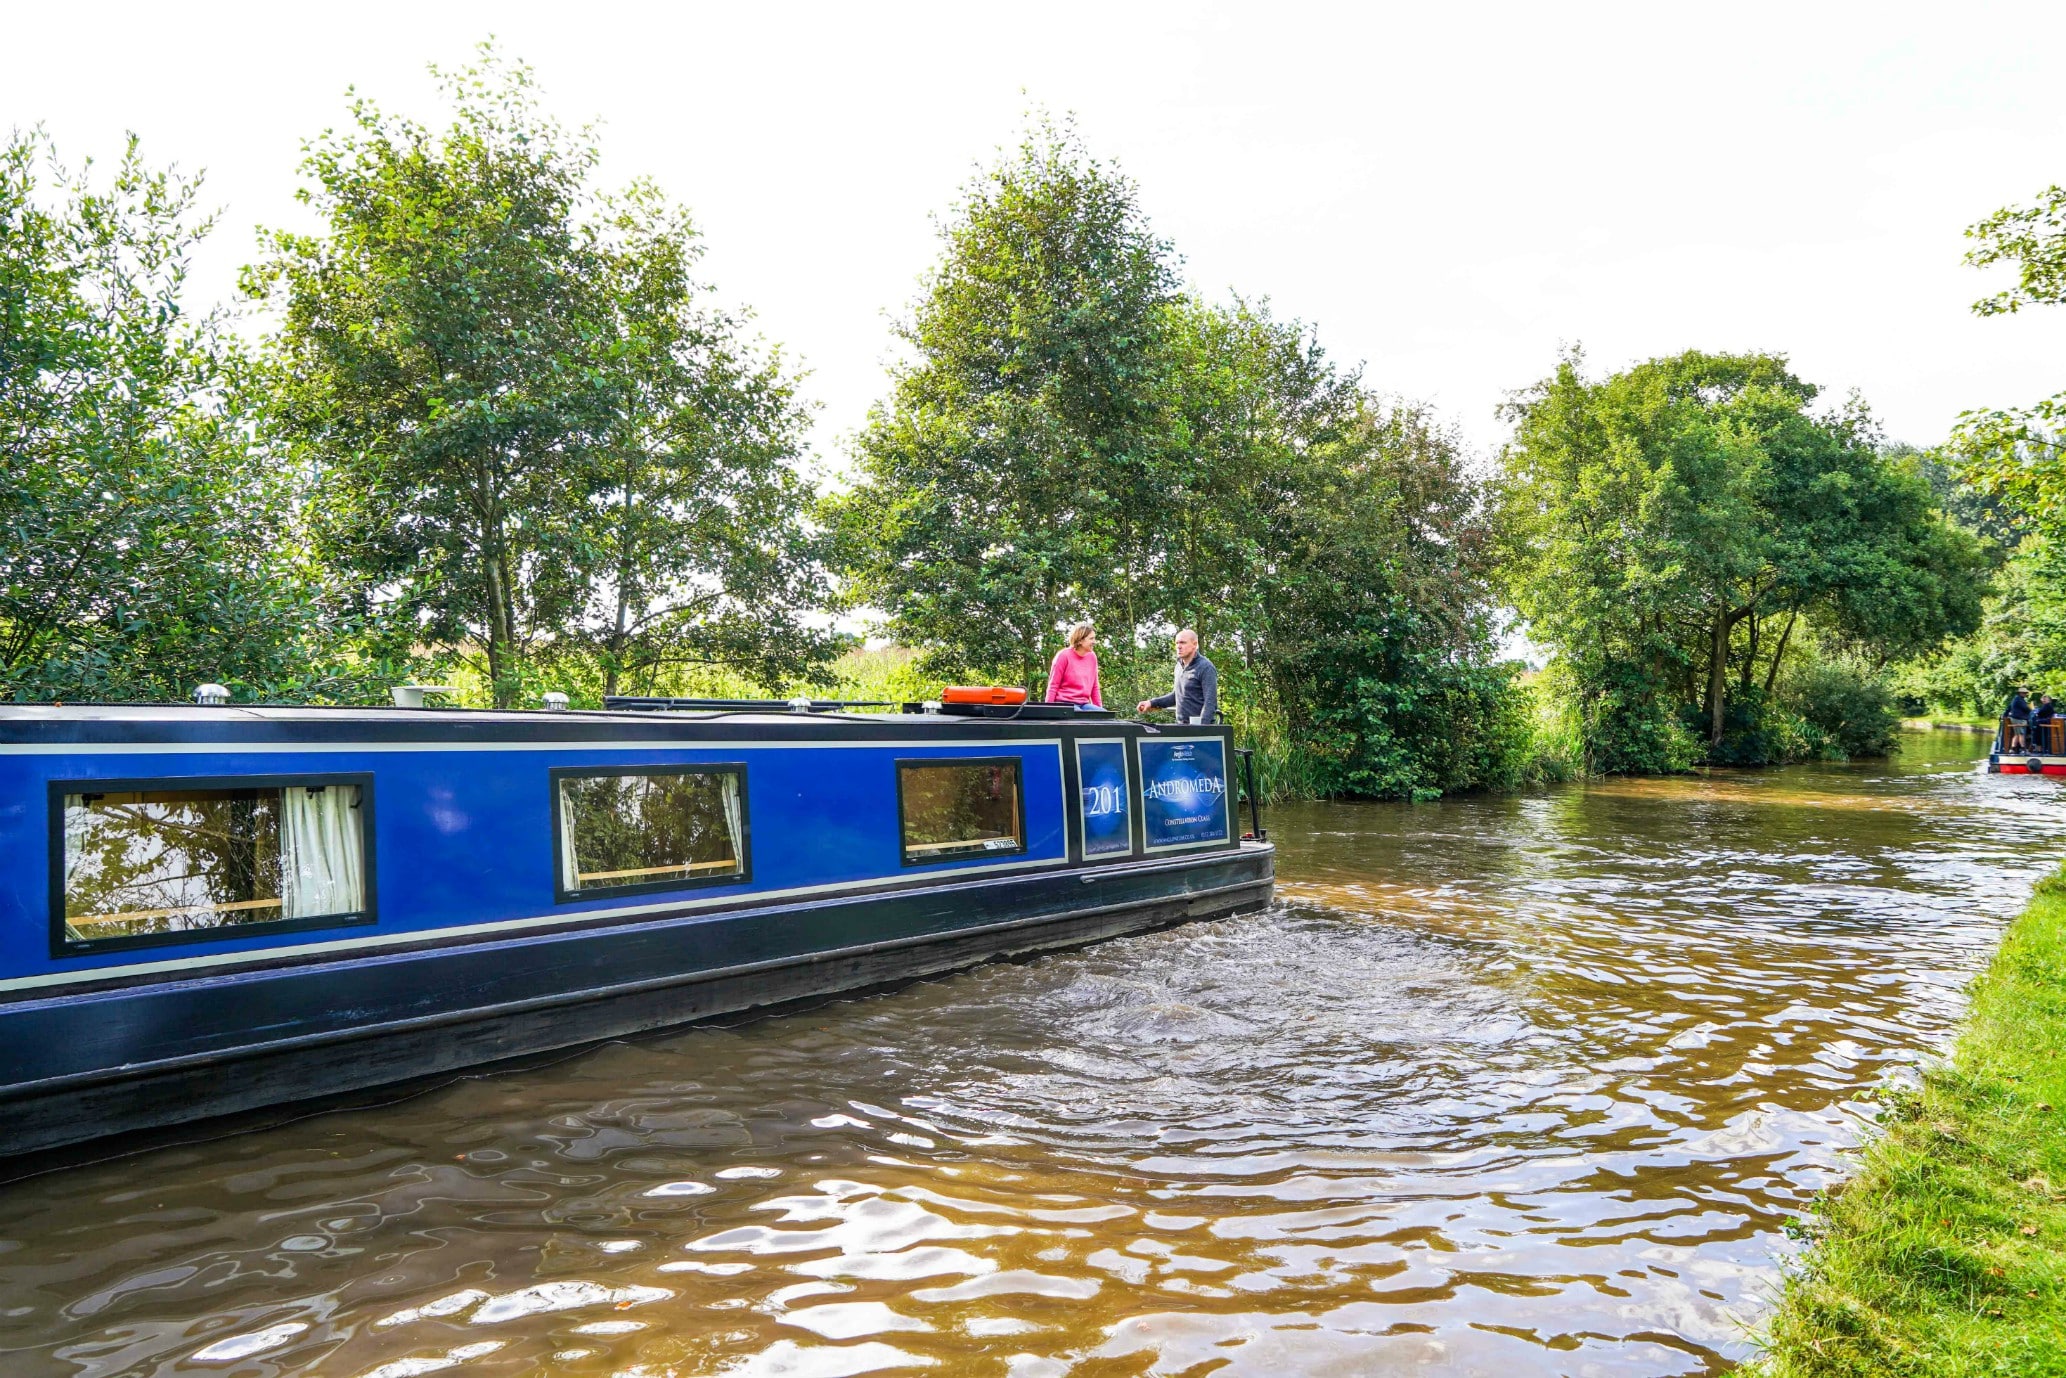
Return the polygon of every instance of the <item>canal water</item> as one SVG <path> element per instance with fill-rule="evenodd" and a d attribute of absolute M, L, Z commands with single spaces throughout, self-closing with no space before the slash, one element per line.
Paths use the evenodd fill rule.
<path fill-rule="evenodd" d="M 1785 1228 L 1870 1126 L 1871 1092 L 1944 1045 L 1968 980 L 2066 836 L 2057 782 L 1975 774 L 1981 737 L 1910 735 L 1895 761 L 1602 784 L 1430 805 L 1312 805 L 1275 810 L 1281 901 L 1269 911 L 1002 965 L 788 1015 L 608 1047 L 541 1068 L 465 1081 L 412 1098 L 0 1187 L 0 1373 L 118 1375 L 805 1375 L 913 1372 L 1013 1375 L 1719 1374 L 1739 1358 L 1791 1247 Z"/>

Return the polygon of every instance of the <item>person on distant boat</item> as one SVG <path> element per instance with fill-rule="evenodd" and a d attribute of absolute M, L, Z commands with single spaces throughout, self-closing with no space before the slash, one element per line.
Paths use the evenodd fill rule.
<path fill-rule="evenodd" d="M 1178 724 L 1212 724 L 1218 722 L 1217 671 L 1211 661 L 1199 653 L 1199 641 L 1196 631 L 1186 627 L 1177 634 L 1174 645 L 1177 657 L 1173 692 L 1139 703 L 1138 711 L 1145 714 L 1153 709 L 1174 708 Z"/>
<path fill-rule="evenodd" d="M 2058 730 L 2054 725 L 2059 715 L 2050 695 L 2041 695 L 2037 704 L 2032 711 L 2030 735 L 2035 746 L 2043 754 L 2059 754 L 2055 749 L 2054 734 Z"/>
<path fill-rule="evenodd" d="M 2026 688 L 2016 688 L 2006 707 L 2004 715 L 2008 728 L 2009 743 L 2007 749 L 2011 751 L 2027 750 L 2028 725 L 2033 713 Z"/>
<path fill-rule="evenodd" d="M 1066 703 L 1078 706 L 1102 708 L 1098 661 L 1094 649 L 1096 633 L 1089 622 L 1081 622 L 1071 629 L 1065 647 L 1057 652 L 1052 662 L 1045 700 L 1050 703 Z"/>

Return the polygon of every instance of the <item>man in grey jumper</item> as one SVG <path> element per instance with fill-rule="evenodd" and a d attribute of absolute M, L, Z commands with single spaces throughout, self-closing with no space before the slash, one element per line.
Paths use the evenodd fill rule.
<path fill-rule="evenodd" d="M 1187 628 L 1178 633 L 1174 641 L 1177 657 L 1173 692 L 1139 703 L 1138 712 L 1145 713 L 1158 708 L 1175 708 L 1178 724 L 1215 724 L 1218 718 L 1217 675 L 1216 667 L 1198 651 L 1198 637 L 1195 630 Z"/>

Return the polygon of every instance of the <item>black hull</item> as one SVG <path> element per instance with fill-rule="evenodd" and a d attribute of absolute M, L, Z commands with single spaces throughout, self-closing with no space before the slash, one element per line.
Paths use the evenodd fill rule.
<path fill-rule="evenodd" d="M 1250 845 L 1182 859 L 989 878 L 711 915 L 649 919 L 495 940 L 454 942 L 345 960 L 283 964 L 200 979 L 125 985 L 0 1005 L 6 1086 L 0 1086 L 0 1153 L 11 1157 L 324 1097 L 346 1095 L 745 1011 L 932 975 L 990 960 L 1262 908 L 1273 893 L 1273 849 Z"/>

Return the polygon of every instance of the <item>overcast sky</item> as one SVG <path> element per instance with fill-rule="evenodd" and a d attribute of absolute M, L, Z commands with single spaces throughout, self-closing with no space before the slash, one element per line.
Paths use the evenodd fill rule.
<path fill-rule="evenodd" d="M 828 460 L 883 390 L 888 314 L 902 308 L 936 249 L 930 217 L 1018 129 L 1029 101 L 1076 115 L 1089 146 L 1137 179 L 1154 226 L 1180 250 L 1196 290 L 1269 298 L 1382 389 L 1434 402 L 1482 449 L 1499 442 L 1498 401 L 1549 371 L 1562 344 L 1581 343 L 1598 369 L 1689 348 L 1778 350 L 1831 392 L 1862 391 L 1894 437 L 1928 445 L 1967 407 L 2024 403 L 2066 386 L 2066 310 L 1981 321 L 1967 307 L 1997 281 L 1960 264 L 1966 224 L 2066 178 L 2066 5 L 1115 5 L 478 5 L 421 1 L 405 5 L 14 5 L 0 27 L 0 125 L 45 124 L 68 157 L 113 155 L 133 129 L 153 160 L 207 170 L 207 199 L 225 211 L 196 283 L 203 298 L 227 298 L 260 223 L 293 223 L 300 140 L 342 120 L 347 85 L 418 117 L 438 117 L 426 62 L 460 63 L 487 34 L 535 67 L 555 115 L 603 122 L 606 181 L 647 173 L 694 210 L 707 236 L 706 274 L 809 371 Z"/>

